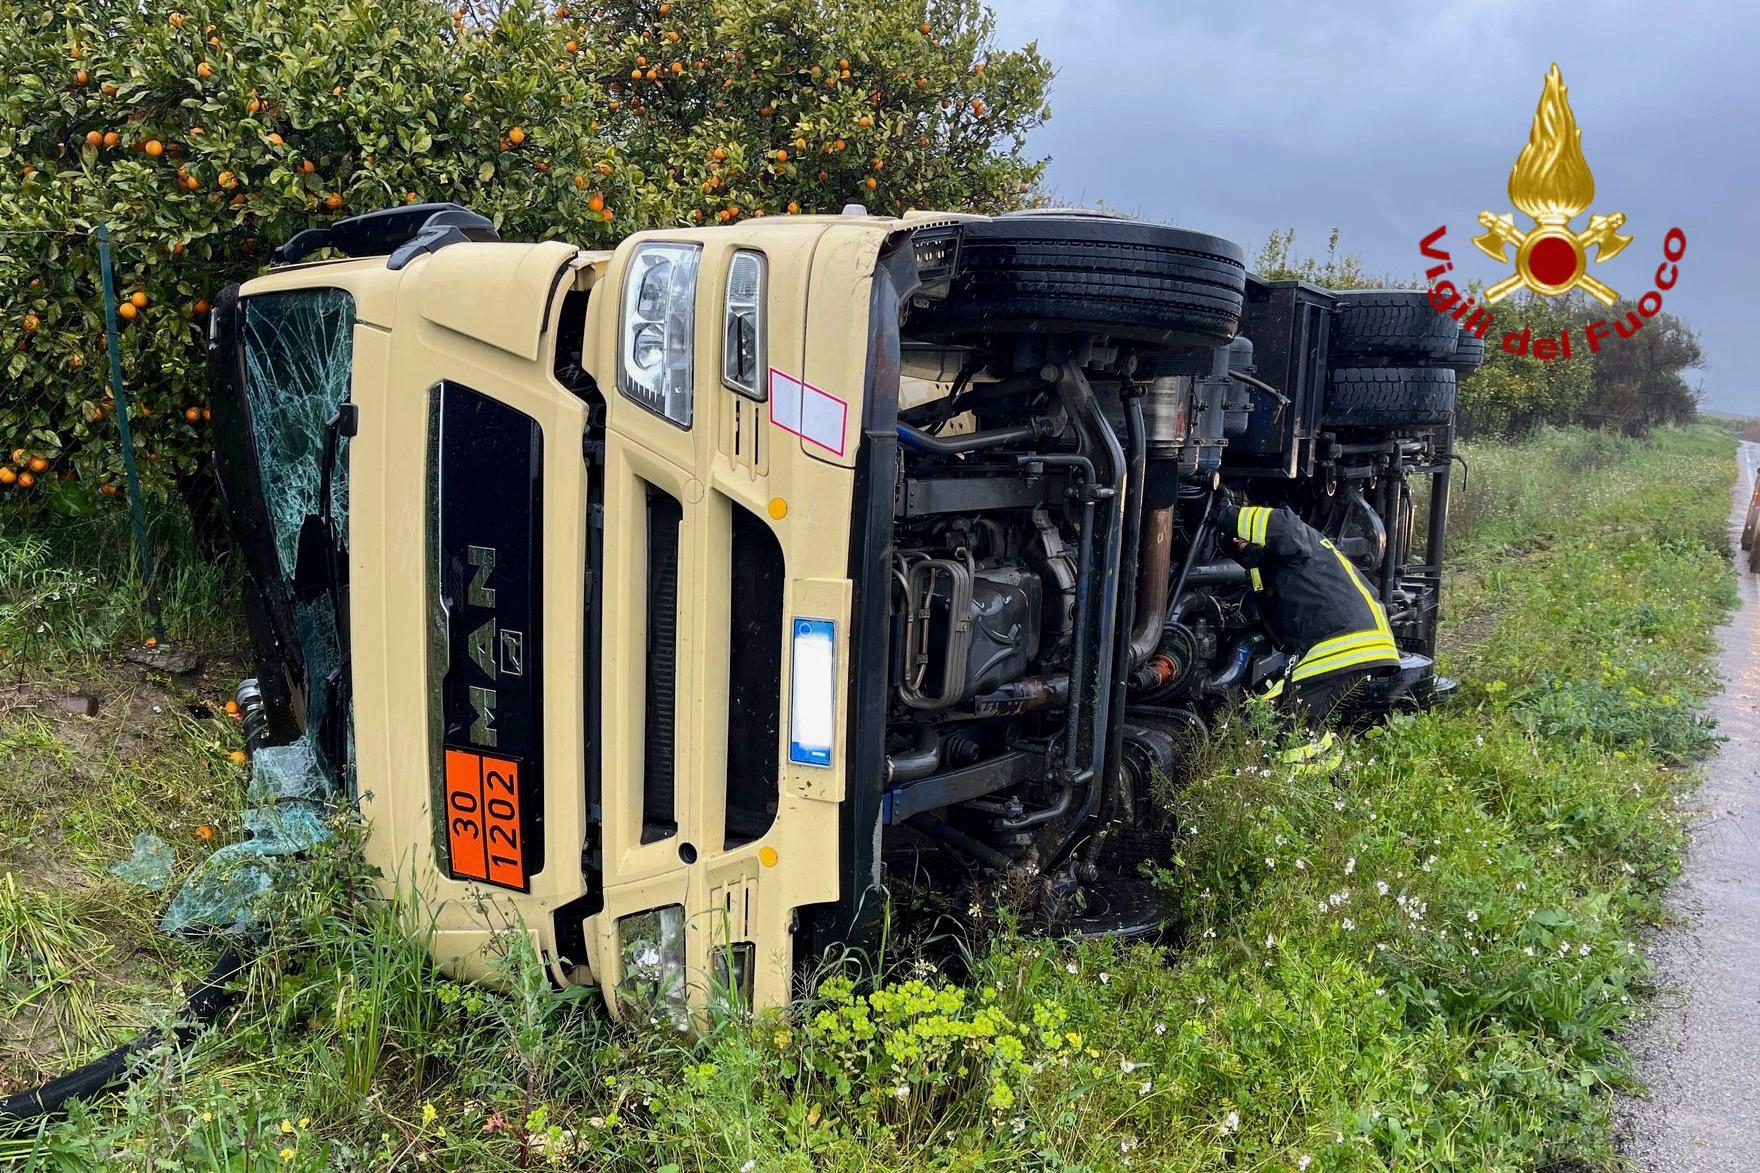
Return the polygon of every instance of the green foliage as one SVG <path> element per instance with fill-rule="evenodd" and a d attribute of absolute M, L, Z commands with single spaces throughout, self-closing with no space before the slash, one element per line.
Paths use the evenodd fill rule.
<path fill-rule="evenodd" d="M 1583 343 L 1581 328 L 1588 312 L 1581 298 L 1550 299 L 1525 294 L 1503 301 L 1495 310 L 1495 322 L 1485 340 L 1485 364 L 1465 381 L 1460 390 L 1459 409 L 1462 430 L 1469 434 L 1507 435 L 1527 433 L 1543 423 L 1561 424 L 1578 421 L 1589 400 L 1597 359 Z M 1556 341 L 1564 330 L 1572 332 L 1572 357 L 1543 360 L 1532 354 L 1532 341 L 1550 338 Z M 1516 355 L 1503 346 L 1505 335 L 1525 333 L 1529 340 L 1527 354 Z"/>
<path fill-rule="evenodd" d="M 0 14 L 0 68 L 11 81 L 0 104 L 0 300 L 0 353 L 9 392 L 0 404 L 0 453 L 42 457 L 49 466 L 0 487 L 0 493 L 51 496 L 75 512 L 103 503 L 121 476 L 92 228 L 106 222 L 115 230 L 119 293 L 144 302 L 124 309 L 121 350 L 138 454 L 151 489 L 194 476 L 207 458 L 204 373 L 206 309 L 221 287 L 257 272 L 273 246 L 313 223 L 405 202 L 454 200 L 484 211 L 511 238 L 565 237 L 588 247 L 609 247 L 630 230 L 799 211 L 825 213 L 857 200 L 886 213 L 927 206 L 990 212 L 1013 205 L 1043 168 L 1023 154 L 1025 133 L 1043 120 L 1050 69 L 1034 48 L 999 50 L 989 12 L 976 0 L 822 5 L 815 0 L 613 0 L 576 11 L 526 0 L 450 12 L 435 0 L 276 0 L 248 3 L 8 5 Z"/>
<path fill-rule="evenodd" d="M 291 893 L 235 1021 L 186 1057 L 164 1056 L 127 1096 L 93 1105 L 36 1137 L 0 1142 L 0 1158 L 36 1151 L 50 1168 L 199 1168 L 588 1168 L 614 1170 L 1242 1169 L 1359 1171 L 1615 1167 L 1607 1104 L 1631 1077 L 1617 1040 L 1650 989 L 1641 931 L 1656 920 L 1684 838 L 1684 755 L 1706 747 L 1696 704 L 1713 686 L 1710 629 L 1734 598 L 1724 540 L 1732 469 L 1727 431 L 1662 430 L 1648 444 L 1601 433 L 1544 431 L 1526 445 L 1473 444 L 1469 455 L 1489 497 L 1450 532 L 1464 570 L 1444 609 L 1464 694 L 1451 708 L 1396 720 L 1349 742 L 1334 775 L 1295 773 L 1280 757 L 1291 737 L 1267 711 L 1240 711 L 1175 802 L 1186 838 L 1155 873 L 1184 903 L 1187 937 L 1178 951 L 1003 937 L 963 958 L 958 980 L 913 957 L 875 983 L 834 972 L 788 1014 L 717 1018 L 699 1040 L 650 1024 L 614 1029 L 591 1011 L 592 991 L 553 992 L 524 938 L 510 933 L 498 958 L 501 992 L 449 982 L 423 959 L 417 914 L 365 901 L 348 828 Z M 46 730 L 12 735 L 34 764 L 54 741 Z M 71 912 L 45 924 L 72 940 Z M 23 755 L 0 778 L 24 775 Z"/>
<path fill-rule="evenodd" d="M 1296 229 L 1290 227 L 1282 230 L 1272 230 L 1254 259 L 1252 271 L 1269 280 L 1298 279 L 1332 289 L 1397 288 L 1409 286 L 1411 282 L 1400 282 L 1390 277 L 1373 275 L 1366 272 L 1361 257 L 1355 254 L 1339 254 L 1341 230 L 1335 227 L 1329 234 L 1326 257 L 1302 256 L 1295 248 Z"/>

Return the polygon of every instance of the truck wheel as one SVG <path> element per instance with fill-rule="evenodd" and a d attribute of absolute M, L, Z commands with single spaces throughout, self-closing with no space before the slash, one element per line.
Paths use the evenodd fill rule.
<path fill-rule="evenodd" d="M 1459 333 L 1454 352 L 1450 359 L 1444 364 L 1455 372 L 1457 383 L 1482 365 L 1485 359 L 1485 340 L 1463 329 Z"/>
<path fill-rule="evenodd" d="M 1008 215 L 964 225 L 949 296 L 914 306 L 908 332 L 926 337 L 1000 333 L 1044 332 L 1093 334 L 1166 346 L 1215 347 L 1235 337 L 1243 307 L 1246 272 L 1244 252 L 1233 242 L 1198 232 L 1102 214 L 1060 211 Z"/>
<path fill-rule="evenodd" d="M 1424 291 L 1396 290 L 1350 290 L 1338 292 L 1339 314 L 1331 335 L 1331 351 L 1335 356 L 1447 361 L 1455 352 L 1460 329 L 1454 320 L 1435 311 Z"/>
<path fill-rule="evenodd" d="M 1330 374 L 1323 416 L 1327 426 L 1384 428 L 1447 423 L 1455 411 L 1457 389 L 1454 371 L 1445 367 L 1423 368 L 1375 367 L 1334 369 Z"/>

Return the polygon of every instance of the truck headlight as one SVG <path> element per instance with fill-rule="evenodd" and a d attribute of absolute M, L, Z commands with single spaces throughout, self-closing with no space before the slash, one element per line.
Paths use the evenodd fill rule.
<path fill-rule="evenodd" d="M 767 398 L 766 335 L 765 303 L 767 268 L 764 256 L 756 251 L 740 250 L 734 254 L 729 271 L 725 298 L 723 344 L 723 381 L 729 390 L 761 402 Z"/>
<path fill-rule="evenodd" d="M 638 246 L 632 256 L 625 284 L 618 384 L 625 395 L 681 427 L 688 428 L 692 423 L 694 350 L 694 306 L 700 255 L 699 246 L 673 243 L 651 243 Z"/>
<path fill-rule="evenodd" d="M 674 904 L 619 918 L 616 923 L 619 953 L 622 961 L 622 977 L 617 989 L 618 1000 L 649 1007 L 664 1015 L 681 1031 L 689 1025 L 686 992 L 684 911 L 682 905 Z"/>

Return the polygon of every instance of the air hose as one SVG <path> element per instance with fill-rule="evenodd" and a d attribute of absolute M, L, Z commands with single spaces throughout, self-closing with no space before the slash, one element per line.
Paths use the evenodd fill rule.
<path fill-rule="evenodd" d="M 33 1118 L 60 1113 L 71 1099 L 88 1099 L 129 1078 L 137 1061 L 170 1039 L 181 1047 L 191 1042 L 235 1000 L 238 994 L 227 986 L 246 964 L 247 954 L 235 944 L 225 947 L 213 968 L 190 993 L 177 1017 L 177 1025 L 168 1028 L 155 1027 L 79 1068 L 31 1089 L 0 1100 L 0 1122 Z"/>

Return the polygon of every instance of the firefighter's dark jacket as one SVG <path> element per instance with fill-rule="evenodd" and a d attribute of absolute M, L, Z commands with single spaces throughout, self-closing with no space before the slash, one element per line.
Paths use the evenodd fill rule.
<path fill-rule="evenodd" d="M 1384 611 L 1363 576 L 1333 544 L 1287 508 L 1239 507 L 1227 506 L 1221 518 L 1225 532 L 1263 550 L 1259 565 L 1253 568 L 1252 581 L 1273 632 L 1301 654 L 1289 677 L 1292 684 L 1338 672 L 1398 664 L 1400 657 Z"/>

